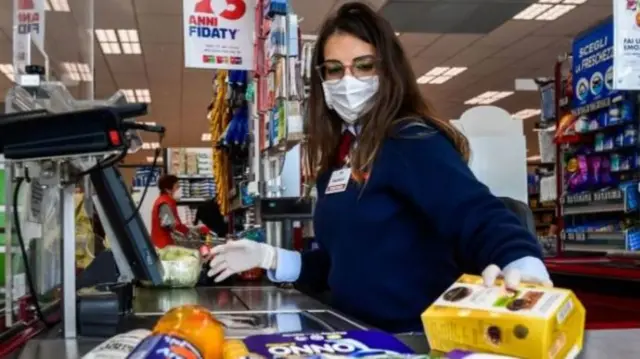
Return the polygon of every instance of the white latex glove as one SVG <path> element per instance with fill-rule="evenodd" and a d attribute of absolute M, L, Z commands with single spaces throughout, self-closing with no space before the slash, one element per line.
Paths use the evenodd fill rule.
<path fill-rule="evenodd" d="M 232 241 L 225 244 L 213 247 L 211 254 L 213 257 L 209 264 L 210 268 L 208 272 L 208 277 L 215 277 L 214 282 L 220 282 L 235 274 L 255 268 L 260 268 L 268 270 L 275 268 L 276 254 L 276 249 L 269 245 L 245 239 Z"/>
<path fill-rule="evenodd" d="M 553 283 L 546 276 L 542 276 L 531 273 L 524 273 L 520 270 L 516 268 L 508 268 L 509 266 L 505 267 L 505 270 L 501 270 L 497 265 L 492 264 L 485 268 L 482 273 L 483 282 L 485 286 L 493 286 L 498 278 L 502 278 L 506 287 L 513 289 L 517 288 L 521 282 L 536 284 L 542 285 L 546 287 L 553 287 Z"/>

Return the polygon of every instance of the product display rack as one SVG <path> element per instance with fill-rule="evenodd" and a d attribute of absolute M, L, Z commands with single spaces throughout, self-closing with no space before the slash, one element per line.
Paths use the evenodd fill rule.
<path fill-rule="evenodd" d="M 559 262 L 553 262 L 554 267 L 563 263 L 562 258 L 570 259 L 591 258 L 587 262 L 594 269 L 598 268 L 600 275 L 615 277 L 618 269 L 615 258 L 620 256 L 627 258 L 640 255 L 640 244 L 638 202 L 638 182 L 640 178 L 639 153 L 640 110 L 637 93 L 618 91 L 602 86 L 602 94 L 592 101 L 582 100 L 587 96 L 585 86 L 583 73 L 576 73 L 573 56 L 565 55 L 558 58 L 556 65 L 555 87 L 557 123 L 556 136 L 557 147 L 558 195 L 562 215 L 559 219 L 560 231 L 557 242 Z M 608 20 L 578 36 L 574 43 L 574 53 L 581 41 L 594 41 L 600 37 L 612 37 L 612 20 Z M 613 60 L 597 65 L 603 68 L 595 70 L 604 73 Z M 628 268 L 640 278 L 640 268 Z M 605 258 L 603 267 L 591 261 L 603 261 L 597 258 Z M 575 272 L 583 270 L 577 266 Z"/>

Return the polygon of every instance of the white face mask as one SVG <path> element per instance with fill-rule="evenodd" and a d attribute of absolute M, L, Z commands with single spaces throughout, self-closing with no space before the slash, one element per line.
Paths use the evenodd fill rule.
<path fill-rule="evenodd" d="M 322 83 L 326 103 L 329 108 L 334 110 L 347 124 L 353 124 L 365 112 L 370 109 L 371 104 L 371 100 L 378 90 L 379 86 L 379 80 L 378 76 L 371 76 L 360 78 L 359 79 L 349 75 L 345 75 L 341 80 L 329 80 Z"/>

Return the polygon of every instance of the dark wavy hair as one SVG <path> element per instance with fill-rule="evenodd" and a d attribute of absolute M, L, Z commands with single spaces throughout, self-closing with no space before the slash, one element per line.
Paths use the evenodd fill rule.
<path fill-rule="evenodd" d="M 390 23 L 363 2 L 350 2 L 341 6 L 336 13 L 325 21 L 319 33 L 313 55 L 313 64 L 314 68 L 324 63 L 324 48 L 328 38 L 334 34 L 348 34 L 372 45 L 375 49 L 379 64 L 377 70 L 380 86 L 375 98 L 373 107 L 359 119 L 360 131 L 357 146 L 351 156 L 351 166 L 356 179 L 362 182 L 365 173 L 369 172 L 384 139 L 393 136 L 396 130 L 412 123 L 435 129 L 447 137 L 464 159 L 468 162 L 469 154 L 468 141 L 459 131 L 446 121 L 438 119 L 432 107 L 423 96 L 416 82 L 416 77 L 409 61 Z M 318 175 L 330 169 L 333 164 L 340 139 L 343 121 L 335 113 L 326 106 L 320 73 L 312 70 L 309 106 L 309 115 L 306 127 L 305 175 L 312 184 Z"/>
<path fill-rule="evenodd" d="M 159 178 L 157 186 L 161 193 L 170 193 L 173 189 L 173 188 L 178 181 L 178 177 L 174 175 L 163 175 Z"/>

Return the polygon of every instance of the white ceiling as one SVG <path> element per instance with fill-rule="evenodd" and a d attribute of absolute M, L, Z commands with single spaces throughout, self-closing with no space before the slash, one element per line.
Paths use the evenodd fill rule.
<path fill-rule="evenodd" d="M 465 101 L 487 91 L 513 91 L 515 79 L 551 76 L 555 59 L 560 54 L 570 51 L 571 39 L 577 34 L 612 14 L 611 0 L 590 0 L 553 22 L 510 20 L 487 35 L 463 34 L 403 33 L 398 36 L 411 57 L 413 66 L 418 76 L 437 66 L 468 66 L 468 70 L 441 85 L 422 85 L 423 93 L 432 101 L 443 118 L 457 118 L 467 107 Z M 205 117 L 206 107 L 211 99 L 211 78 L 206 71 L 183 69 L 181 13 L 182 0 L 95 0 L 95 29 L 138 29 L 142 51 L 141 55 L 104 55 L 95 38 L 95 98 L 106 98 L 119 89 L 149 89 L 152 98 L 151 113 L 145 120 L 164 124 L 168 128 L 165 146 L 202 146 L 201 134 L 209 129 Z M 69 0 L 72 12 L 47 12 L 45 47 L 57 73 L 62 73 L 61 62 L 82 62 L 81 31 L 83 0 Z M 292 0 L 294 10 L 304 19 L 301 23 L 303 33 L 314 34 L 327 14 L 341 5 L 345 0 Z M 0 64 L 11 62 L 11 0 L 2 0 L 0 4 Z M 526 108 L 538 108 L 539 98 L 536 92 L 517 92 L 513 95 L 494 103 L 513 113 Z M 7 78 L 0 75 L 0 93 L 4 94 L 11 85 Z M 537 153 L 537 139 L 530 137 L 531 154 Z M 385 0 L 369 1 L 377 8 L 384 6 Z M 525 120 L 529 132 L 536 119 Z M 144 161 L 148 151 L 134 160 Z M 73 89 L 74 95 L 82 95 L 81 89 Z"/>

